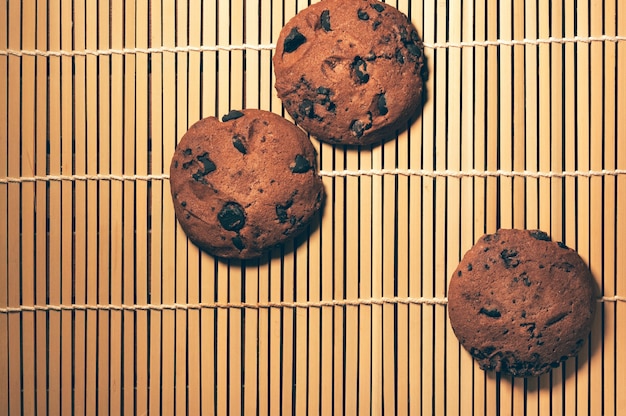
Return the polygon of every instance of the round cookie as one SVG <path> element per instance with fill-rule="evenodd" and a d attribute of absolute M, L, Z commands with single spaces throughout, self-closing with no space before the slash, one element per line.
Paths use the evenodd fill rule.
<path fill-rule="evenodd" d="M 209 116 L 193 124 L 179 142 L 172 158 L 170 168 L 170 182 L 176 217 L 190 240 L 204 250 L 219 257 L 244 259 L 258 257 L 266 251 L 302 232 L 319 209 L 324 195 L 322 182 L 317 170 L 315 149 L 305 133 L 292 123 L 273 113 L 261 110 L 248 109 L 240 111 L 232 111 L 220 120 Z"/>
<path fill-rule="evenodd" d="M 451 326 L 460 343 L 477 361 L 483 370 L 493 370 L 521 377 L 537 376 L 548 371 L 579 351 L 591 329 L 596 302 L 592 276 L 589 269 L 577 253 L 561 243 L 553 242 L 547 234 L 541 231 L 517 230 L 500 230 L 493 234 L 485 235 L 466 253 L 451 277 L 448 292 L 448 311 Z"/>
<path fill-rule="evenodd" d="M 422 43 L 415 28 L 404 14 L 390 5 L 373 0 L 324 0 L 301 11 L 283 27 L 277 41 L 273 60 L 276 79 L 275 88 L 286 109 L 298 125 L 320 140 L 335 144 L 371 144 L 394 136 L 396 131 L 404 129 L 410 118 L 415 115 L 421 106 L 423 84 L 427 69 L 424 60 Z"/>

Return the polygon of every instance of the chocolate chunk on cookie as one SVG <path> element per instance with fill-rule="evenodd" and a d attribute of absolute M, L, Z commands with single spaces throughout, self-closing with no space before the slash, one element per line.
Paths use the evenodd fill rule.
<path fill-rule="evenodd" d="M 221 119 L 208 117 L 193 124 L 181 139 L 173 155 L 170 167 L 170 182 L 175 212 L 179 223 L 191 241 L 208 252 L 219 257 L 244 259 L 258 257 L 268 250 L 303 232 L 319 210 L 324 194 L 321 179 L 317 171 L 315 149 L 305 133 L 291 122 L 271 112 L 250 109 L 230 112 Z"/>
<path fill-rule="evenodd" d="M 273 60 L 276 79 L 275 88 L 286 109 L 297 124 L 319 140 L 337 144 L 367 145 L 395 137 L 397 131 L 407 128 L 409 120 L 419 112 L 422 100 L 426 67 L 422 44 L 416 29 L 405 15 L 390 5 L 374 0 L 327 0 L 311 5 L 294 16 L 283 28 L 277 42 Z"/>
<path fill-rule="evenodd" d="M 460 343 L 474 358 L 483 370 L 491 370 L 521 377 L 538 376 L 559 365 L 562 361 L 577 354 L 590 332 L 596 303 L 592 276 L 588 267 L 576 252 L 552 240 L 546 232 L 535 230 L 500 230 L 494 234 L 485 235 L 467 252 L 452 275 L 448 290 L 448 312 L 451 326 Z M 476 267 L 479 263 L 489 267 Z"/>

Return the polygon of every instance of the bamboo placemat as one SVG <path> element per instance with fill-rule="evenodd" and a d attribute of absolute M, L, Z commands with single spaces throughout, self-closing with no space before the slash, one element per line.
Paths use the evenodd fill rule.
<path fill-rule="evenodd" d="M 174 147 L 188 127 L 203 116 L 221 116 L 231 109 L 260 108 L 286 116 L 275 93 L 271 56 L 283 23 L 310 3 L 302 0 L 157 0 L 117 1 L 8 0 L 0 10 L 0 94 L 0 342 L 0 414 L 437 414 L 626 414 L 626 30 L 626 8 L 621 0 L 387 1 L 409 16 L 423 37 L 430 72 L 422 114 L 407 130 L 381 145 L 353 149 L 314 142 L 327 197 L 323 212 L 305 235 L 257 261 L 222 261 L 198 251 L 176 224 L 167 174 Z M 458 343 L 446 319 L 447 280 L 464 253 L 484 233 L 510 227 L 539 228 L 576 249 L 592 269 L 600 294 L 594 329 L 579 355 L 540 378 L 515 379 L 481 371 Z"/>

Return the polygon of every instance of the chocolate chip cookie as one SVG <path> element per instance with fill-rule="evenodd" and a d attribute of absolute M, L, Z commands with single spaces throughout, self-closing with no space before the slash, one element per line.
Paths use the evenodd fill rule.
<path fill-rule="evenodd" d="M 329 143 L 363 145 L 378 142 L 395 136 L 396 131 L 406 128 L 408 122 L 418 111 L 421 106 L 423 87 L 427 69 L 425 64 L 422 44 L 416 29 L 404 14 L 390 5 L 373 0 L 324 0 L 301 11 L 284 26 L 277 41 L 273 60 L 276 79 L 275 88 L 286 110 L 300 126 L 318 139 Z"/>
<path fill-rule="evenodd" d="M 448 293 L 448 311 L 451 325 L 459 341 L 477 361 L 481 368 L 521 377 L 537 376 L 546 372 L 568 358 L 577 354 L 590 333 L 596 302 L 593 279 L 589 269 L 577 253 L 563 244 L 555 242 L 544 232 L 524 230 L 500 230 L 494 234 L 485 235 L 467 252 L 451 277 Z"/>
<path fill-rule="evenodd" d="M 208 252 L 219 257 L 244 259 L 258 257 L 268 250 L 301 233 L 319 210 L 324 195 L 322 182 L 317 170 L 315 149 L 305 133 L 292 123 L 273 113 L 260 110 L 247 109 L 240 111 L 232 111 L 221 119 L 210 117 L 204 118 L 190 127 L 177 146 L 170 165 L 170 182 L 176 217 L 191 241 Z"/>

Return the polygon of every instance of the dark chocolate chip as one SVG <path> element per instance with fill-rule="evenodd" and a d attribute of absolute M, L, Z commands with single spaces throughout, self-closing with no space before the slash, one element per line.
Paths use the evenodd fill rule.
<path fill-rule="evenodd" d="M 486 357 L 483 352 L 479 349 L 474 347 L 471 347 L 469 352 L 470 352 L 471 355 L 477 359 L 481 360 L 482 359 L 486 358 Z"/>
<path fill-rule="evenodd" d="M 303 44 L 307 41 L 306 37 L 299 32 L 297 28 L 293 28 L 290 32 L 286 37 L 284 41 L 284 50 L 287 54 L 293 52 Z"/>
<path fill-rule="evenodd" d="M 204 166 L 192 175 L 194 180 L 198 181 L 202 181 L 205 176 L 210 173 L 216 170 L 216 166 L 214 162 L 210 159 L 208 153 L 206 152 L 196 158 Z"/>
<path fill-rule="evenodd" d="M 405 63 L 405 59 L 400 49 L 397 49 L 395 55 L 396 61 L 401 64 L 403 64 Z"/>
<path fill-rule="evenodd" d="M 487 309 L 483 307 L 483 308 L 480 309 L 479 313 L 487 316 L 493 318 L 500 318 L 501 316 L 501 312 L 497 309 Z"/>
<path fill-rule="evenodd" d="M 563 312 L 561 313 L 556 315 L 547 320 L 545 326 L 547 327 L 553 325 L 562 320 L 569 314 L 565 312 Z"/>
<path fill-rule="evenodd" d="M 321 15 L 320 18 L 320 22 L 321 26 L 324 30 L 324 31 L 328 32 L 332 30 L 331 27 L 330 21 L 329 10 L 324 10 Z"/>
<path fill-rule="evenodd" d="M 176 161 L 178 160 L 174 161 L 174 168 L 177 169 L 179 165 L 178 161 Z"/>
<path fill-rule="evenodd" d="M 560 269 L 568 273 L 572 271 L 575 267 L 575 266 L 570 263 L 566 262 L 560 262 L 562 263 L 557 263 L 552 266 L 558 269 Z"/>
<path fill-rule="evenodd" d="M 371 62 L 376 60 L 377 58 L 376 54 L 373 52 L 371 51 L 364 57 L 365 61 Z"/>
<path fill-rule="evenodd" d="M 186 201 L 182 201 L 181 204 L 182 207 L 186 207 L 187 206 L 187 202 Z"/>
<path fill-rule="evenodd" d="M 385 93 L 382 93 L 378 95 L 377 105 L 378 111 L 380 115 L 385 115 L 389 112 L 388 111 L 386 99 Z"/>
<path fill-rule="evenodd" d="M 190 148 L 186 148 L 183 152 L 184 155 L 187 156 L 191 156 L 192 154 L 192 150 Z"/>
<path fill-rule="evenodd" d="M 287 210 L 292 206 L 293 202 L 293 200 L 289 199 L 284 205 L 280 205 L 280 204 L 276 205 L 276 214 L 280 224 L 284 223 L 289 219 Z"/>
<path fill-rule="evenodd" d="M 383 22 L 379 20 L 375 20 L 372 24 L 372 28 L 375 32 L 378 28 L 382 23 Z"/>
<path fill-rule="evenodd" d="M 488 242 L 492 241 L 496 235 L 497 234 L 488 234 L 483 237 L 483 241 Z"/>
<path fill-rule="evenodd" d="M 367 66 L 366 62 L 360 56 L 356 56 L 354 60 L 351 64 L 351 67 L 354 77 L 358 83 L 363 84 L 368 82 L 370 77 L 367 73 Z"/>
<path fill-rule="evenodd" d="M 361 20 L 365 21 L 369 20 L 369 15 L 368 13 L 361 9 L 359 9 L 357 13 L 358 18 Z"/>
<path fill-rule="evenodd" d="M 312 169 L 312 166 L 306 158 L 302 155 L 298 154 L 295 158 L 295 163 L 290 166 L 292 173 L 305 173 Z"/>
<path fill-rule="evenodd" d="M 368 112 L 368 116 L 369 120 L 366 122 L 361 121 L 363 120 L 353 120 L 350 126 L 350 129 L 354 135 L 358 138 L 362 137 L 365 131 L 366 130 L 370 129 L 372 126 L 372 116 L 371 112 Z"/>
<path fill-rule="evenodd" d="M 467 271 L 470 271 L 470 273 L 473 269 L 473 267 L 471 263 L 469 263 L 467 267 Z"/>
<path fill-rule="evenodd" d="M 238 134 L 237 134 L 233 137 L 232 142 L 233 140 L 233 145 L 237 150 L 243 154 L 247 154 L 247 150 L 244 143 L 245 139 L 244 137 Z"/>
<path fill-rule="evenodd" d="M 551 241 L 551 239 L 548 235 L 548 234 L 542 231 L 538 230 L 533 230 L 535 231 L 530 231 L 530 236 L 538 240 L 545 241 Z"/>
<path fill-rule="evenodd" d="M 234 246 L 240 251 L 241 251 L 245 248 L 245 244 L 243 242 L 242 238 L 238 235 L 234 237 L 231 240 Z"/>
<path fill-rule="evenodd" d="M 400 37 L 401 41 L 405 44 L 411 41 L 409 37 L 409 34 L 406 27 L 404 26 L 400 26 L 399 29 L 400 33 Z"/>
<path fill-rule="evenodd" d="M 373 9 L 380 13 L 382 13 L 384 10 L 384 6 L 382 4 L 378 3 L 375 3 L 370 5 Z"/>
<path fill-rule="evenodd" d="M 485 356 L 489 356 L 495 352 L 496 348 L 493 346 L 488 346 L 483 348 L 483 353 Z"/>
<path fill-rule="evenodd" d="M 328 88 L 321 86 L 317 88 L 316 92 L 321 95 L 328 97 L 331 95 L 331 90 Z"/>
<path fill-rule="evenodd" d="M 246 217 L 245 216 L 245 212 L 242 206 L 235 202 L 227 202 L 218 214 L 218 219 L 223 228 L 229 231 L 239 231 L 245 224 Z"/>
<path fill-rule="evenodd" d="M 299 108 L 299 112 L 302 117 L 309 118 L 313 118 L 315 117 L 314 106 L 314 102 L 310 100 L 306 99 L 304 99 L 300 105 Z"/>
<path fill-rule="evenodd" d="M 504 262 L 506 268 L 513 268 L 518 266 L 520 262 L 517 258 L 518 254 L 516 250 L 513 250 L 505 249 L 501 251 L 500 256 L 501 258 Z"/>
<path fill-rule="evenodd" d="M 528 333 L 529 332 L 531 334 L 531 338 L 534 338 L 535 336 L 534 332 L 536 328 L 536 323 L 534 322 L 525 322 L 527 323 L 522 323 L 521 322 L 520 327 L 524 328 L 525 327 Z"/>
<path fill-rule="evenodd" d="M 457 276 L 460 277 L 462 277 L 462 271 L 460 270 L 457 271 Z"/>
<path fill-rule="evenodd" d="M 230 112 L 222 117 L 222 122 L 225 122 L 239 118 L 245 115 L 244 114 L 244 113 L 240 111 L 236 110 L 231 110 Z"/>
<path fill-rule="evenodd" d="M 559 242 L 557 243 L 560 248 L 565 249 L 569 249 L 567 245 L 562 242 Z"/>
<path fill-rule="evenodd" d="M 406 44 L 406 45 L 408 52 L 417 58 L 418 58 L 422 55 L 421 50 L 416 44 L 412 43 L 410 43 Z"/>
<path fill-rule="evenodd" d="M 358 138 L 362 137 L 365 130 L 365 126 L 363 122 L 360 120 L 355 120 L 350 124 L 350 129 L 357 138 Z"/>

